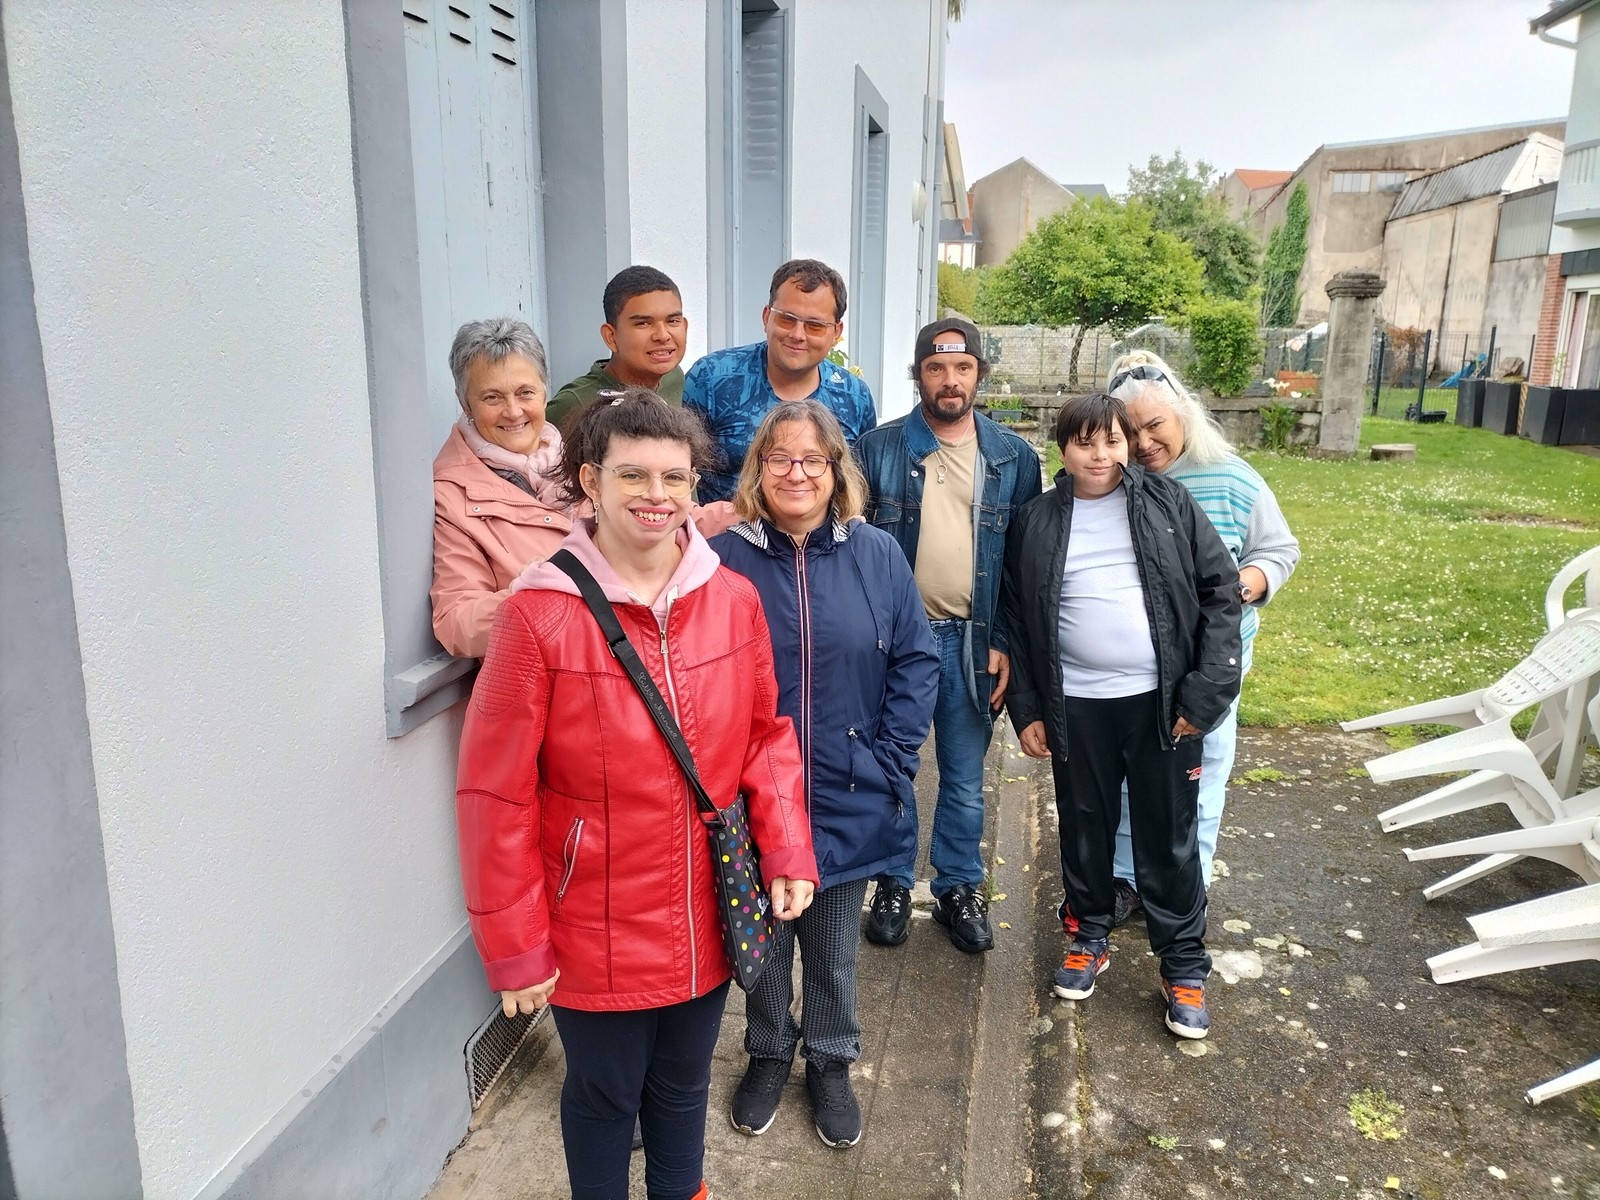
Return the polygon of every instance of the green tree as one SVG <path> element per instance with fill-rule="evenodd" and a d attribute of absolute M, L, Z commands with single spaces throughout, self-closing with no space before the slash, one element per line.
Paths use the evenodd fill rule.
<path fill-rule="evenodd" d="M 1300 297 L 1296 288 L 1306 255 L 1309 209 L 1306 185 L 1302 180 L 1294 188 L 1287 203 L 1284 222 L 1273 230 L 1268 241 L 1264 263 L 1261 311 L 1263 325 L 1280 327 L 1293 325 L 1297 317 Z"/>
<path fill-rule="evenodd" d="M 1212 191 L 1220 176 L 1210 164 L 1200 159 L 1191 166 L 1177 150 L 1167 160 L 1152 155 L 1145 169 L 1129 168 L 1129 197 L 1150 205 L 1155 214 L 1155 227 L 1189 242 L 1204 268 L 1204 292 L 1210 296 L 1243 301 L 1261 275 L 1261 252 L 1255 238 L 1243 222 L 1232 217 L 1223 201 Z"/>
<path fill-rule="evenodd" d="M 975 311 L 979 284 L 979 271 L 975 268 L 964 268 L 952 263 L 942 261 L 938 264 L 937 285 L 937 306 L 941 314 L 948 308 L 970 318 Z"/>
<path fill-rule="evenodd" d="M 1079 355 L 1087 329 L 1100 326 L 1122 333 L 1159 314 L 1176 315 L 1201 291 L 1202 268 L 1188 244 L 1155 227 L 1153 209 L 1138 201 L 1120 203 L 1099 198 L 1089 202 L 1080 201 L 1042 220 L 1002 265 L 984 273 L 979 288 L 976 317 L 985 323 L 1076 326 L 1069 369 L 1070 382 L 1077 387 Z"/>

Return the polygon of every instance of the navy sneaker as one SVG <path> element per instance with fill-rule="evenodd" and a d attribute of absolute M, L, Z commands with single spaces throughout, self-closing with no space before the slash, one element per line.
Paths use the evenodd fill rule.
<path fill-rule="evenodd" d="M 820 1139 L 831 1148 L 845 1148 L 855 1145 L 861 1137 L 862 1127 L 861 1111 L 850 1081 L 849 1063 L 827 1059 L 821 1062 L 808 1061 L 806 1065 L 806 1082 L 813 1108 L 814 1124 Z"/>
<path fill-rule="evenodd" d="M 1124 924 L 1133 916 L 1142 911 L 1142 902 L 1134 884 L 1119 878 L 1114 880 L 1114 902 L 1112 922 L 1113 929 Z"/>
<path fill-rule="evenodd" d="M 782 1060 L 751 1056 L 745 1073 L 733 1096 L 730 1108 L 731 1125 L 738 1131 L 752 1137 L 762 1135 L 772 1124 L 780 1104 L 783 1089 L 792 1068 L 792 1059 Z"/>
<path fill-rule="evenodd" d="M 1109 966 L 1109 940 L 1104 938 L 1092 940 L 1073 940 L 1062 966 L 1054 971 L 1053 994 L 1065 999 L 1082 1000 L 1089 998 L 1094 993 L 1097 976 Z"/>
<path fill-rule="evenodd" d="M 1204 1039 L 1210 1030 L 1210 1020 L 1204 997 L 1204 982 L 1200 980 L 1164 980 L 1163 989 L 1166 1004 L 1165 1023 L 1167 1028 L 1177 1036 L 1189 1039 Z"/>

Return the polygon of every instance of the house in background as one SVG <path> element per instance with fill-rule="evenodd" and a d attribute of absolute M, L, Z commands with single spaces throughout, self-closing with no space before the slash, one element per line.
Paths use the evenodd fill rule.
<path fill-rule="evenodd" d="M 1290 170 L 1263 170 L 1236 168 L 1225 176 L 1216 186 L 1216 193 L 1235 219 L 1244 219 L 1271 198 L 1275 191 L 1294 174 Z"/>
<path fill-rule="evenodd" d="M 1309 214 L 1307 253 L 1296 290 L 1302 295 L 1298 324 L 1309 325 L 1327 318 L 1329 303 L 1323 287 L 1334 275 L 1347 270 L 1382 270 L 1384 227 L 1404 186 L 1415 176 L 1458 164 L 1540 133 L 1561 141 L 1566 122 L 1556 119 L 1395 138 L 1321 145 L 1273 192 L 1269 200 L 1252 211 L 1247 220 L 1263 245 L 1284 219 L 1288 200 L 1298 183 L 1306 183 Z"/>
<path fill-rule="evenodd" d="M 1413 178 L 1405 184 L 1384 227 L 1381 270 L 1386 286 L 1378 305 L 1385 320 L 1392 325 L 1433 331 L 1438 364 L 1453 371 L 1469 349 L 1485 345 L 1490 328 L 1495 330 L 1497 349 L 1525 358 L 1537 323 L 1543 278 L 1541 249 L 1538 288 L 1521 286 L 1527 268 L 1503 267 L 1493 320 L 1488 320 L 1491 278 L 1495 264 L 1524 261 L 1526 218 L 1537 218 L 1539 192 L 1513 206 L 1508 223 L 1502 216 L 1509 195 L 1552 184 L 1561 172 L 1562 144 L 1538 132 L 1522 140 L 1447 168 Z"/>
<path fill-rule="evenodd" d="M 1563 0 L 1529 23 L 1532 34 L 1572 49 L 1575 55 L 1564 164 L 1555 190 L 1538 335 L 1530 379 L 1533 384 L 1583 388 L 1600 388 L 1600 0 Z"/>
<path fill-rule="evenodd" d="M 1004 262 L 1041 219 L 1067 207 L 1078 199 L 1110 195 L 1102 184 L 1080 185 L 1075 189 L 1060 184 L 1026 158 L 1020 158 L 972 184 L 971 217 L 981 240 L 976 257 L 976 265 L 995 265 Z"/>
<path fill-rule="evenodd" d="M 406 1199 L 423 1195 L 469 1122 L 464 1042 L 496 1008 L 465 926 L 452 815 L 456 751 L 471 664 L 444 656 L 429 631 L 433 458 L 457 412 L 445 355 L 460 320 L 517 313 L 546 337 L 556 383 L 600 354 L 601 285 L 628 262 L 652 263 L 678 280 L 692 321 L 690 355 L 756 336 L 772 268 L 793 254 L 836 264 L 851 284 L 846 343 L 889 417 L 914 403 L 906 372 L 918 326 L 933 316 L 946 0 L 879 0 L 862 7 L 809 0 L 405 0 L 243 5 L 227 0 L 6 0 L 0 15 L 0 521 L 0 1014 L 0 1193 L 23 1200 L 292 1196 Z"/>
<path fill-rule="evenodd" d="M 941 164 L 938 260 L 964 268 L 975 268 L 977 250 L 981 237 L 972 220 L 970 192 L 965 180 L 956 127 L 947 121 L 943 126 L 943 152 Z"/>
<path fill-rule="evenodd" d="M 1510 358 L 1521 358 L 1526 373 L 1542 351 L 1537 332 L 1542 318 L 1557 183 L 1548 183 L 1507 194 L 1502 198 L 1481 323 L 1477 342 L 1486 349 L 1492 339 L 1496 349 L 1495 362 L 1502 365 Z"/>

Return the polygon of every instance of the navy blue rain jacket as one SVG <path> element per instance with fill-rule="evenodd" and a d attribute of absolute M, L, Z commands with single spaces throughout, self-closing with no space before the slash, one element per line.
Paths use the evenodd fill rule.
<path fill-rule="evenodd" d="M 806 797 L 822 887 L 901 870 L 914 862 L 917 835 L 912 788 L 936 703 L 939 667 L 937 651 L 910 566 L 893 537 L 860 521 L 823 524 L 800 545 L 768 523 L 743 523 L 710 541 L 724 564 L 756 584 L 771 632 L 779 690 L 778 711 L 795 721 L 805 773 Z"/>

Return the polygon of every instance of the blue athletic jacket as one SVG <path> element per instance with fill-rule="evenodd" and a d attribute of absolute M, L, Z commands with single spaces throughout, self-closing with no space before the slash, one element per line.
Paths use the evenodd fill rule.
<path fill-rule="evenodd" d="M 861 521 L 825 524 L 810 534 L 802 547 L 768 523 L 741 523 L 710 541 L 724 564 L 755 583 L 771 631 L 779 690 L 778 711 L 793 719 L 799 739 L 821 888 L 899 870 L 914 861 L 917 831 L 911 802 L 920 749 L 928 734 L 936 701 L 939 663 L 935 644 L 909 564 L 893 538 Z"/>

